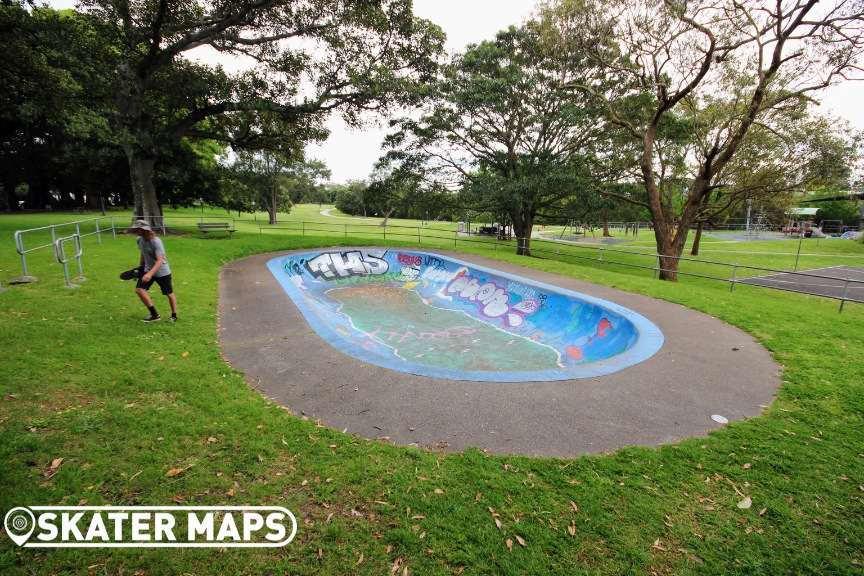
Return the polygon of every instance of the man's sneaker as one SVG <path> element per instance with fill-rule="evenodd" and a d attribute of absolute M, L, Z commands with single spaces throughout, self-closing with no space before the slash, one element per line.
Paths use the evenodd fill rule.
<path fill-rule="evenodd" d="M 173 316 L 167 320 L 167 322 L 172 323 L 177 322 L 178 318 Z"/>
<path fill-rule="evenodd" d="M 143 322 L 147 323 L 159 321 L 161 320 L 161 316 L 157 314 L 155 315 L 151 315 L 141 320 Z"/>

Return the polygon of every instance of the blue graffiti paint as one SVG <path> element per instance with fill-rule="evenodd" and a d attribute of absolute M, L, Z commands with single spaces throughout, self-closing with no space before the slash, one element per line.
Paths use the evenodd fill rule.
<path fill-rule="evenodd" d="M 318 334 L 342 351 L 369 363 L 419 375 L 461 380 L 514 382 L 564 380 L 610 374 L 648 359 L 663 346 L 663 333 L 646 318 L 617 304 L 435 254 L 402 250 L 366 249 L 343 249 L 276 257 L 267 266 Z"/>

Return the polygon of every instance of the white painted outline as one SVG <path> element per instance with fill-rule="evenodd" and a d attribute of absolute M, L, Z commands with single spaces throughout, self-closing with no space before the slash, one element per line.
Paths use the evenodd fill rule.
<path fill-rule="evenodd" d="M 276 543 L 259 543 L 222 541 L 218 542 L 116 542 L 26 542 L 20 547 L 29 548 L 273 548 L 282 547 L 290 543 L 296 535 L 298 526 L 296 519 L 292 512 L 283 507 L 275 506 L 31 506 L 18 508 L 29 509 L 32 513 L 55 511 L 112 511 L 146 511 L 150 512 L 165 511 L 173 513 L 183 511 L 213 512 L 220 511 L 227 511 L 239 513 L 261 511 L 267 511 L 284 513 L 291 521 L 292 529 L 290 534 L 286 540 Z M 34 514 L 37 518 L 37 525 L 39 514 Z"/>

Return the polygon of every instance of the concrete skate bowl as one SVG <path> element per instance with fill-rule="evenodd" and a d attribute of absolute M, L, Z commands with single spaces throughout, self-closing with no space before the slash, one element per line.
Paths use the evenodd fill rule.
<path fill-rule="evenodd" d="M 538 382 L 603 376 L 637 364 L 657 353 L 664 341 L 661 331 L 646 318 L 615 303 L 435 254 L 411 251 L 364 249 L 294 254 L 271 259 L 267 266 L 318 335 L 341 351 L 369 363 L 407 373 L 446 379 L 497 382 Z"/>
<path fill-rule="evenodd" d="M 713 317 L 673 303 L 477 255 L 440 250 L 329 247 L 250 256 L 224 265 L 219 278 L 219 342 L 224 359 L 234 368 L 242 371 L 248 384 L 298 416 L 318 421 L 324 426 L 363 438 L 449 451 L 478 447 L 491 453 L 562 457 L 601 452 L 634 445 L 653 446 L 703 436 L 722 426 L 712 416 L 721 415 L 731 421 L 757 417 L 772 402 L 780 381 L 781 368 L 752 336 Z"/>

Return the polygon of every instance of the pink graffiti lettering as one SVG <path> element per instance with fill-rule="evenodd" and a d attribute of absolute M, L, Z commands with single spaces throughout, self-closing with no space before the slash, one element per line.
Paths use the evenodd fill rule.
<path fill-rule="evenodd" d="M 479 279 L 463 273 L 455 278 L 445 289 L 446 293 L 455 295 L 460 298 L 477 304 L 482 315 L 491 318 L 501 318 L 505 325 L 512 327 L 517 327 L 523 324 L 526 316 L 534 313 L 539 309 L 539 305 L 535 300 L 529 299 L 522 300 L 512 307 L 510 303 L 510 296 L 505 289 L 492 282 L 481 283 Z"/>
<path fill-rule="evenodd" d="M 405 265 L 419 267 L 422 265 L 422 257 L 420 256 L 404 254 L 400 253 L 398 256 L 398 262 Z"/>

